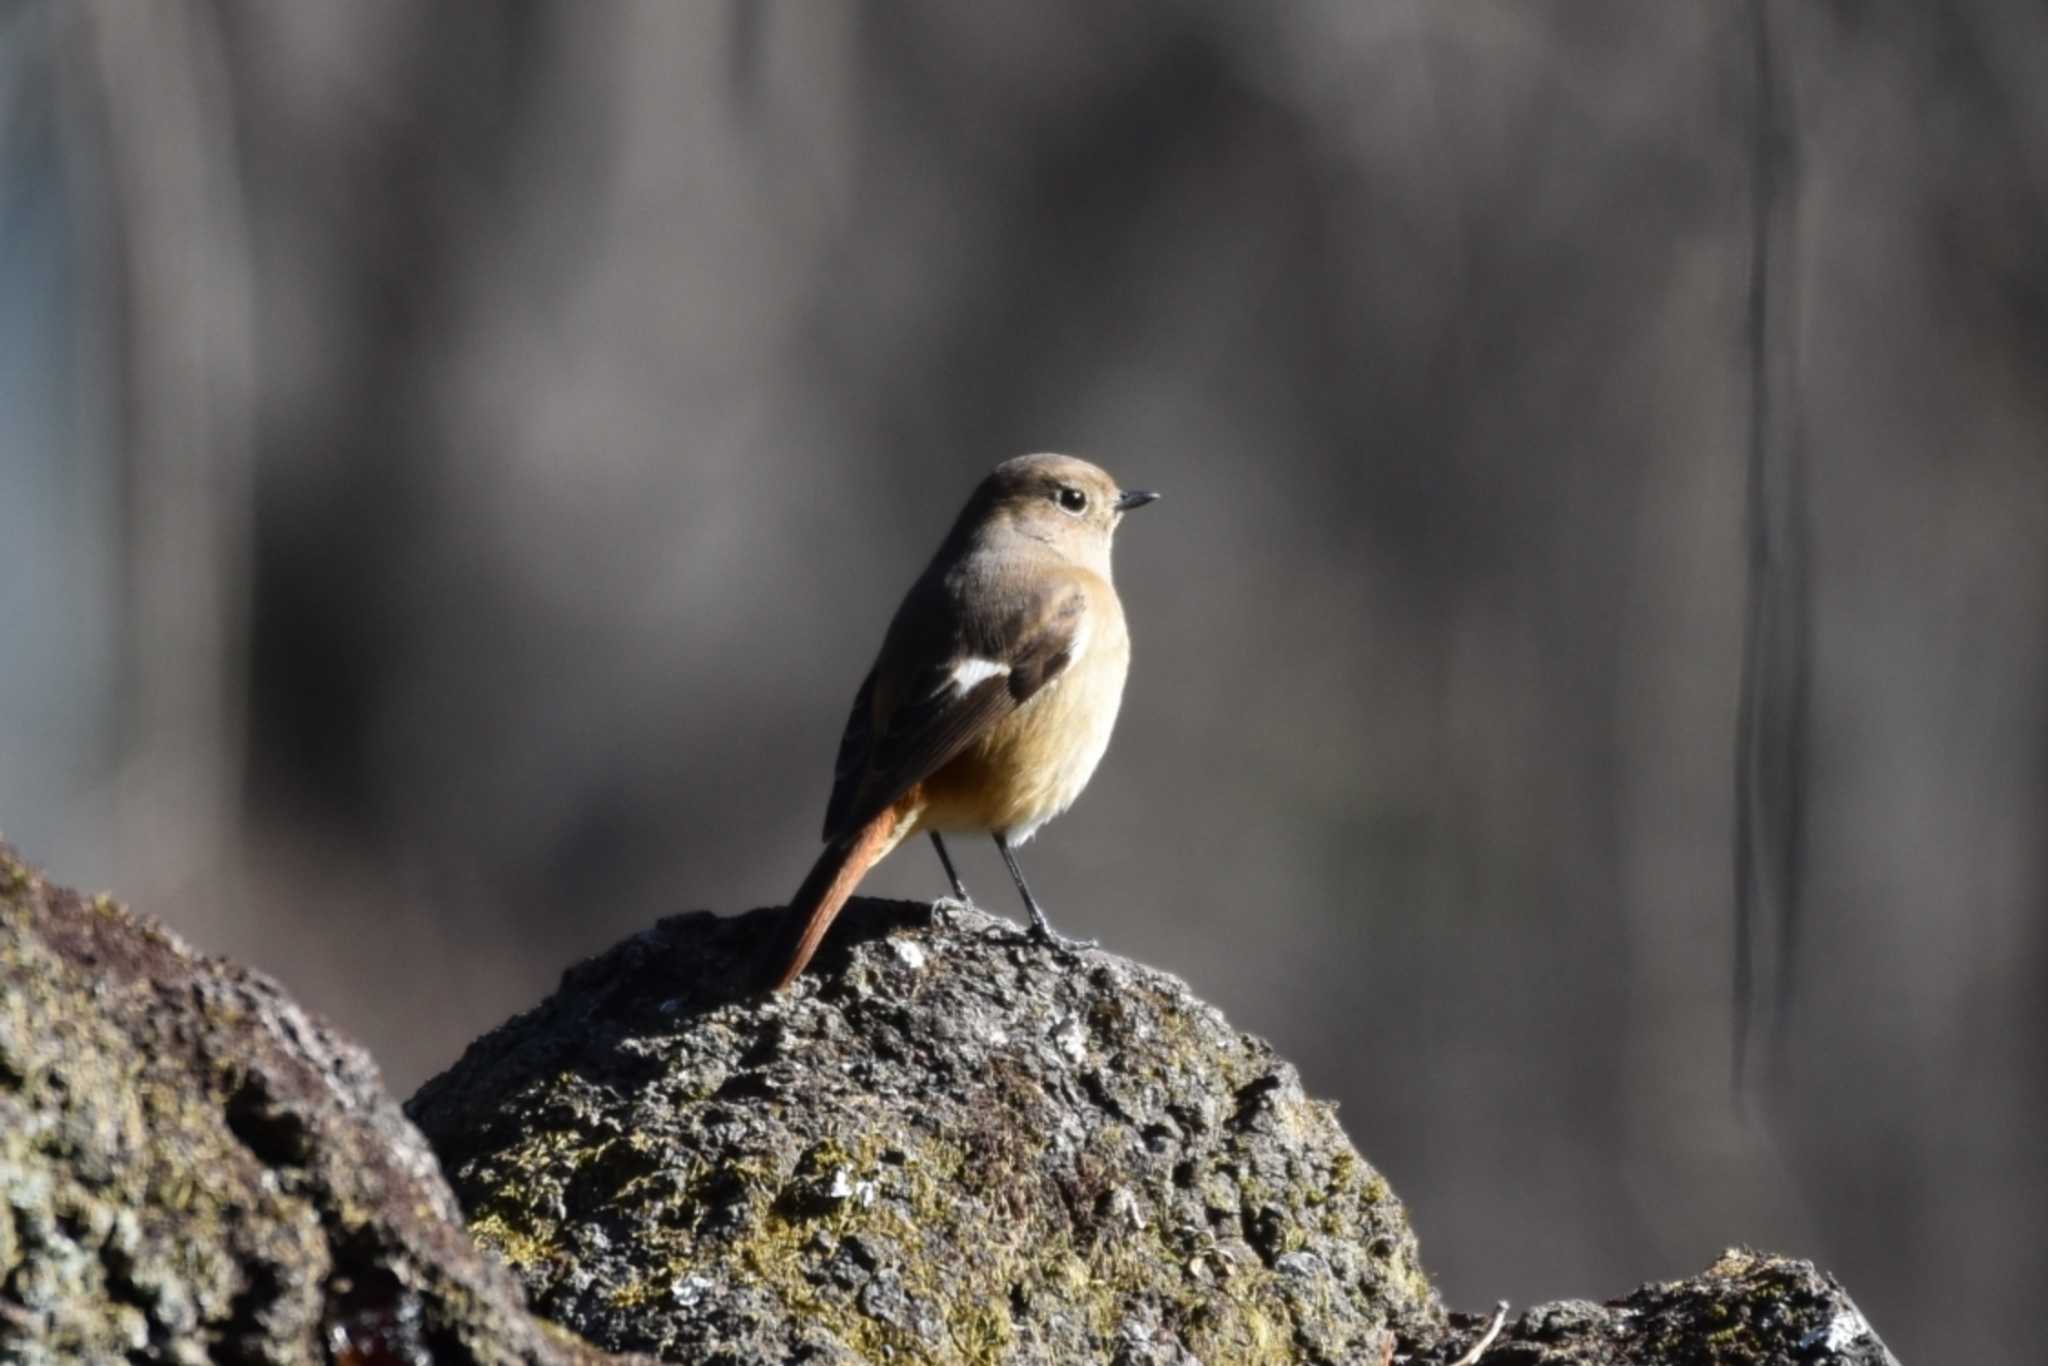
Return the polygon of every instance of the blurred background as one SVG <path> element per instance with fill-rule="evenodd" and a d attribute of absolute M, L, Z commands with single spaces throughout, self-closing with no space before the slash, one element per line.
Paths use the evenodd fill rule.
<path fill-rule="evenodd" d="M 1410 1204 L 1428 1260 L 1454 1304 L 1618 1294 L 1746 1241 L 1812 1256 L 1841 1277 L 1905 1361 L 2033 1361 L 2048 1209 L 2048 856 L 2048 13 L 2022 0 L 1871 4 L 1201 3 L 79 4 L 0 0 L 0 830 L 59 879 L 124 895 L 207 948 L 258 964 L 371 1046 L 402 1095 L 584 956 L 672 911 L 779 903 L 812 859 L 840 723 L 889 614 L 980 473 L 1011 453 L 1070 449 L 1169 497 L 1119 538 L 1136 658 L 1118 740 L 1075 817 L 1049 827 L 1026 860 L 1058 924 L 1175 971 L 1294 1061 Z M 1730 1092 L 1737 943 L 1753 944 L 1758 1040 L 1745 1107 Z M 871 890 L 929 898 L 945 884 L 925 847 L 892 858 Z M 993 851 L 969 842 L 961 871 L 987 905 L 1014 909 Z"/>

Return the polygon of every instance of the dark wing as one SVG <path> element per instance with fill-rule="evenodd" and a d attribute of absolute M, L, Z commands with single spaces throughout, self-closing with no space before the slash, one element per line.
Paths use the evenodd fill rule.
<path fill-rule="evenodd" d="M 872 743 L 872 721 L 875 672 L 872 667 L 858 691 L 844 729 L 835 762 L 834 782 L 825 818 L 822 838 L 829 841 L 848 827 L 847 815 L 861 785 Z"/>
<path fill-rule="evenodd" d="M 927 665 L 905 667 L 906 681 L 876 702 L 876 673 L 894 663 L 886 645 L 884 659 L 863 683 L 841 743 L 835 784 L 826 819 L 825 838 L 831 840 L 856 829 L 963 751 L 975 738 L 1030 699 L 1068 667 L 1086 604 L 1084 592 L 1067 582 L 997 628 L 981 652 L 956 644 Z M 963 690 L 956 686 L 958 666 L 974 658 L 1005 666 L 1007 671 L 988 675 Z"/>

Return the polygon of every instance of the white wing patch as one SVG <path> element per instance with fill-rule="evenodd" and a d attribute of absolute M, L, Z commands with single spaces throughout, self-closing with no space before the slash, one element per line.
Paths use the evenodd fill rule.
<path fill-rule="evenodd" d="M 965 693 L 989 678 L 1008 675 L 1011 671 L 1010 666 L 1001 662 L 979 658 L 966 658 L 955 664 L 947 683 L 956 695 Z"/>

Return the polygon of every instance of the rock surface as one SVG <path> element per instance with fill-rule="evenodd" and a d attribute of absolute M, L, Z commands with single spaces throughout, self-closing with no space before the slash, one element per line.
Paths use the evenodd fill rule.
<path fill-rule="evenodd" d="M 413 1363 L 571 1363 L 609 1359 L 529 1316 L 513 1279 L 474 1248 L 430 1151 L 387 1094 L 371 1061 L 258 975 L 193 953 L 164 931 L 115 904 L 50 887 L 0 844 L 0 1361 L 30 1365 L 62 1362 Z"/>
<path fill-rule="evenodd" d="M 539 1310 L 605 1346 L 650 1350 L 676 1361 L 1269 1363 L 1383 1361 L 1395 1337 L 1435 1338 L 1443 1320 L 1401 1205 L 1287 1066 L 1168 976 L 1103 954 L 1057 956 L 982 912 L 860 900 L 849 907 L 811 972 L 785 997 L 728 998 L 768 926 L 761 917 L 676 916 L 571 971 L 551 999 L 487 1036 L 408 1105 L 436 1147 L 481 1239 L 519 1269 Z"/>
<path fill-rule="evenodd" d="M 806 980 L 786 998 L 726 999 L 764 923 L 678 916 L 569 972 L 556 996 L 482 1040 L 411 1103 L 452 1169 L 481 1239 L 515 1267 L 547 1312 L 608 1345 L 725 1366 L 778 1362 L 1456 1363 L 1480 1339 L 1488 1318 L 1441 1312 L 1398 1203 L 1286 1067 L 1167 977 L 1101 954 L 1056 958 L 981 913 L 858 901 Z M 123 907 L 47 886 L 0 844 L 0 1362 L 338 1363 L 351 1366 L 622 1362 L 528 1313 L 505 1266 L 475 1250 L 426 1143 L 384 1092 L 370 1061 L 258 975 L 200 956 Z M 1504 1325 L 1481 1366 L 1898 1366 L 1839 1284 L 1808 1263 L 1735 1250 L 1695 1279 L 1650 1285 L 1606 1306 L 1573 1301 L 1530 1309 Z"/>
<path fill-rule="evenodd" d="M 1900 1366 L 1838 1283 L 1808 1262 L 1734 1249 L 1699 1276 L 1682 1281 L 1646 1284 L 1628 1297 L 1602 1305 L 1570 1300 L 1536 1307 L 1509 1322 L 1481 1359 L 1484 1366 Z M 1439 1366 L 1458 1361 L 1487 1328 L 1488 1316 L 1452 1315 L 1453 1331 L 1407 1359 L 1411 1366 Z"/>

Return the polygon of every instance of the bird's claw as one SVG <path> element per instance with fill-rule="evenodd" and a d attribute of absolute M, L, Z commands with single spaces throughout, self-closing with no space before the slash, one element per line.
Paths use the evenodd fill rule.
<path fill-rule="evenodd" d="M 1101 942 L 1091 939 L 1086 940 L 1069 938 L 1060 934 L 1044 922 L 1034 922 L 1028 932 L 1031 940 L 1060 952 L 1072 955 L 1099 948 Z"/>

